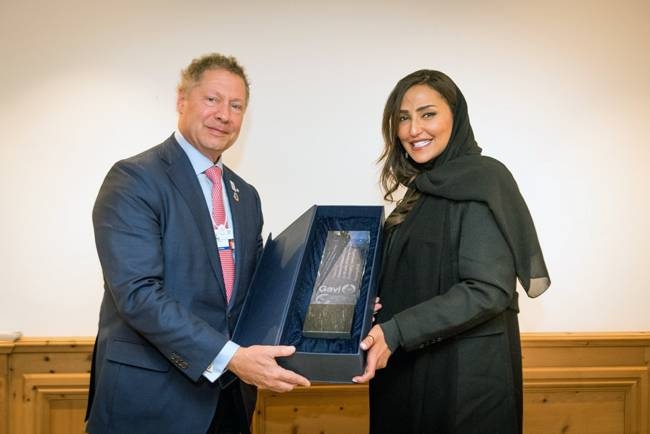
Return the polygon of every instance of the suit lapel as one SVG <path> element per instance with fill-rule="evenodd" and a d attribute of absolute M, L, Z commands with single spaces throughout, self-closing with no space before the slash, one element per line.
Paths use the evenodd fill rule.
<path fill-rule="evenodd" d="M 217 248 L 211 220 L 205 204 L 205 200 L 191 163 L 173 136 L 164 143 L 162 157 L 168 164 L 167 173 L 171 181 L 177 189 L 190 210 L 193 216 L 201 237 L 214 274 L 225 300 L 225 290 Z"/>

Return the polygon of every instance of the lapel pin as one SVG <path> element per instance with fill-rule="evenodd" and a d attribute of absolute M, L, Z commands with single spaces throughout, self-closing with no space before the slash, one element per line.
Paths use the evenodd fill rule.
<path fill-rule="evenodd" d="M 233 192 L 233 199 L 238 202 L 239 200 L 239 190 L 236 186 L 234 182 L 231 180 L 229 180 L 231 189 Z"/>

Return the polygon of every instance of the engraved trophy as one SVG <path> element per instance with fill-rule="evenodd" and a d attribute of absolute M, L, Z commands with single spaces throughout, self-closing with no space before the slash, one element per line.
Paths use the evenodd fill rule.
<path fill-rule="evenodd" d="M 308 311 L 306 315 L 303 327 L 303 336 L 310 338 L 341 339 L 350 339 L 353 320 L 356 304 L 360 294 L 360 288 L 365 268 L 370 239 L 370 231 L 328 231 L 326 241 L 317 274 Z"/>

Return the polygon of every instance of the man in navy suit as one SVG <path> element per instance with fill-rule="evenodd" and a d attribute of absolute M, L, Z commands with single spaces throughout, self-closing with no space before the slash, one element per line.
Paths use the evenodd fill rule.
<path fill-rule="evenodd" d="M 307 379 L 278 365 L 275 358 L 290 356 L 296 348 L 288 346 L 261 346 L 241 347 L 230 340 L 261 250 L 263 217 L 258 192 L 221 162 L 221 156 L 237 139 L 249 98 L 248 80 L 243 69 L 234 58 L 214 53 L 194 60 L 182 73 L 177 96 L 178 126 L 174 134 L 162 143 L 138 155 L 116 163 L 108 173 L 98 195 L 93 212 L 96 245 L 104 277 L 104 292 L 94 353 L 86 427 L 91 434 L 162 434 L 249 433 L 257 387 L 280 392 L 292 390 L 296 385 L 310 386 Z M 212 182 L 205 171 L 215 165 L 223 171 L 222 196 L 229 234 L 224 242 L 213 223 Z M 234 260 L 234 284 L 228 298 L 218 248 L 228 249 Z"/>

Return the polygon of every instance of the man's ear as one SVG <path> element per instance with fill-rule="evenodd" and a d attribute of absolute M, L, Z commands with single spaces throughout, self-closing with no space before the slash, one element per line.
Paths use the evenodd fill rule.
<path fill-rule="evenodd" d="M 177 92 L 176 107 L 177 111 L 179 114 L 183 113 L 187 96 L 185 91 L 178 89 Z"/>

